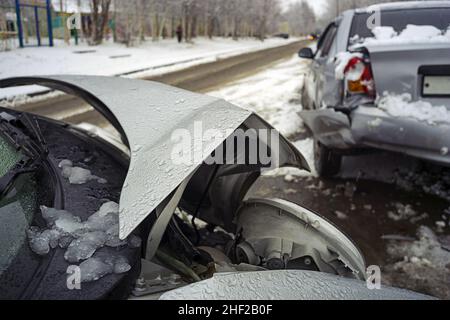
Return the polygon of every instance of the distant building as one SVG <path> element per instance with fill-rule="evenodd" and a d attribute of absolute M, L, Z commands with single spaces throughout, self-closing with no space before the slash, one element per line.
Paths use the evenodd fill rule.
<path fill-rule="evenodd" d="M 17 30 L 17 16 L 15 10 L 14 1 L 7 0 L 3 0 L 0 4 L 0 51 L 4 51 L 9 50 L 17 46 L 17 39 L 18 35 Z"/>
<path fill-rule="evenodd" d="M 60 39 L 64 39 L 68 31 L 66 25 L 66 20 L 74 14 L 80 14 L 82 21 L 82 26 L 83 30 L 87 30 L 90 26 L 91 4 L 91 0 L 52 0 L 52 9 L 54 13 L 53 20 L 53 27 L 54 37 Z"/>

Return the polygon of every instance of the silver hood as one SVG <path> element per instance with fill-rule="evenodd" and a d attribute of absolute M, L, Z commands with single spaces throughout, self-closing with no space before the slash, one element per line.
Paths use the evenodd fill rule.
<path fill-rule="evenodd" d="M 167 199 L 181 185 L 191 178 L 207 158 L 229 137 L 230 133 L 241 127 L 260 129 L 260 128 L 273 129 L 266 122 L 250 111 L 235 106 L 223 100 L 190 92 L 158 83 L 153 82 L 120 78 L 87 76 L 47 76 L 43 77 L 25 77 L 0 80 L 0 88 L 36 84 L 59 90 L 82 98 L 108 119 L 121 134 L 124 142 L 129 148 L 131 156 L 129 171 L 121 194 L 120 207 L 120 237 L 124 239 Z M 202 150 L 194 150 L 195 155 L 201 153 L 190 165 L 172 165 L 171 152 L 173 146 L 172 133 L 178 129 L 186 130 L 195 137 L 195 122 L 201 122 L 205 131 L 213 129 L 223 133 L 224 138 L 220 141 L 202 145 Z M 279 160 L 278 166 L 293 166 L 309 170 L 308 164 L 296 148 L 281 136 Z"/>

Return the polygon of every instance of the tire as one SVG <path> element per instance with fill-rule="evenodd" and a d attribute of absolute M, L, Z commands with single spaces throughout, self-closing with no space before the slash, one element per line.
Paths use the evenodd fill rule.
<path fill-rule="evenodd" d="M 317 172 L 320 177 L 329 178 L 336 176 L 340 172 L 342 161 L 342 156 L 336 153 L 332 150 L 328 148 L 323 145 L 316 139 L 314 139 L 314 157 L 315 167 Z"/>

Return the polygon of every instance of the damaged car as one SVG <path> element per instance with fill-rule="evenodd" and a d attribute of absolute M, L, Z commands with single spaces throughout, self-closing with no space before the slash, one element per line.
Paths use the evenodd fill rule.
<path fill-rule="evenodd" d="M 308 164 L 296 148 L 257 115 L 221 100 L 153 82 L 109 77 L 75 76 L 50 76 L 0 79 L 0 88 L 29 85 L 40 85 L 82 98 L 106 118 L 119 134 L 117 138 L 102 134 L 102 130 L 88 131 L 76 126 L 39 116 L 4 108 L 0 109 L 1 186 L 0 211 L 0 299 L 191 299 L 426 299 L 430 297 L 399 289 L 384 287 L 373 290 L 367 284 L 366 262 L 355 244 L 343 233 L 321 216 L 296 204 L 278 199 L 248 197 L 249 191 L 264 170 L 288 166 L 309 170 Z M 212 139 L 197 134 L 200 123 L 206 131 L 220 133 Z M 179 150 L 186 151 L 178 164 L 173 161 Z M 266 149 L 268 154 L 261 153 L 252 161 L 252 151 Z M 180 143 L 179 130 L 192 138 Z M 241 141 L 246 148 L 236 148 L 236 141 Z M 254 133 L 271 132 L 267 135 Z"/>
<path fill-rule="evenodd" d="M 315 167 L 321 176 L 330 177 L 339 173 L 343 156 L 351 156 L 375 150 L 382 150 L 400 153 L 446 166 L 450 165 L 450 53 L 450 3 L 446 1 L 416 1 L 385 4 L 347 11 L 330 24 L 319 41 L 316 53 L 308 47 L 299 52 L 300 57 L 311 60 L 311 66 L 306 78 L 303 93 L 304 110 L 300 115 L 314 135 L 314 145 Z"/>

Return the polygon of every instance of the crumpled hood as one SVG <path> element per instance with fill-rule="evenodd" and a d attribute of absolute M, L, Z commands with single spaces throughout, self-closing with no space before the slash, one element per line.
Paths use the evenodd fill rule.
<path fill-rule="evenodd" d="M 0 80 L 0 88 L 13 86 L 37 84 L 66 92 L 81 97 L 106 117 L 121 134 L 124 141 L 131 151 L 130 168 L 121 194 L 120 209 L 120 238 L 126 238 L 152 212 L 170 196 L 182 182 L 192 176 L 203 162 L 228 138 L 229 134 L 240 127 L 245 123 L 249 126 L 258 128 L 271 128 L 268 124 L 250 111 L 235 106 L 223 100 L 195 93 L 153 82 L 120 78 L 88 76 L 47 76 L 45 77 L 31 77 Z M 185 130 L 195 137 L 196 125 L 201 122 L 203 132 L 212 129 L 223 133 L 224 139 L 202 144 L 201 150 L 192 150 L 197 155 L 189 165 L 173 165 L 172 156 L 173 147 L 172 134 L 177 129 Z M 286 165 L 309 169 L 308 164 L 299 152 L 282 137 L 283 147 L 290 149 L 280 161 L 279 165 Z"/>

